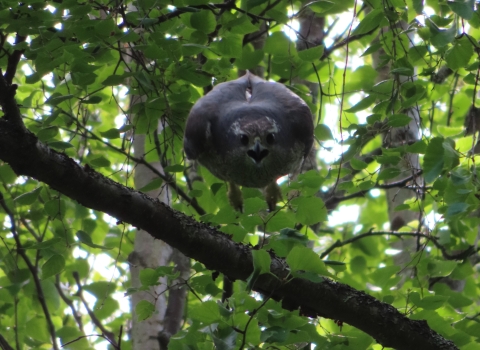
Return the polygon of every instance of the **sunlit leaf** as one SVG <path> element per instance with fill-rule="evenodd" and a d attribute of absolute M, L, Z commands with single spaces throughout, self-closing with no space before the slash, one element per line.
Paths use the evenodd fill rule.
<path fill-rule="evenodd" d="M 39 194 L 43 187 L 41 186 L 31 191 L 23 194 L 19 196 L 14 199 L 17 205 L 30 205 L 34 203 L 37 199 Z"/>
<path fill-rule="evenodd" d="M 146 300 L 140 300 L 135 307 L 135 312 L 139 321 L 142 321 L 147 319 L 151 317 L 155 311 L 155 305 L 151 303 Z"/>
<path fill-rule="evenodd" d="M 62 272 L 65 267 L 65 259 L 63 256 L 59 255 L 53 255 L 43 264 L 42 269 L 42 279 L 46 279 L 59 273 Z"/>
<path fill-rule="evenodd" d="M 92 241 L 91 236 L 87 233 L 83 231 L 80 230 L 76 232 L 76 235 L 80 242 L 88 246 L 93 248 L 97 248 L 106 250 L 113 249 L 113 248 L 106 247 L 101 245 L 94 244 Z"/>

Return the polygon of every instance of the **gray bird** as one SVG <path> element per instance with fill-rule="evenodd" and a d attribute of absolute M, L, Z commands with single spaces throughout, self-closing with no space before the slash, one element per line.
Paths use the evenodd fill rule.
<path fill-rule="evenodd" d="M 184 150 L 189 159 L 198 161 L 220 179 L 229 182 L 229 199 L 235 209 L 241 210 L 242 204 L 241 193 L 237 185 L 256 188 L 264 188 L 267 202 L 270 210 L 274 209 L 277 201 L 280 197 L 280 191 L 275 181 L 280 177 L 298 171 L 303 161 L 310 151 L 314 140 L 313 132 L 314 128 L 312 114 L 306 103 L 282 84 L 266 81 L 248 72 L 238 79 L 216 85 L 209 93 L 197 101 L 191 110 L 186 125 L 184 139 Z"/>

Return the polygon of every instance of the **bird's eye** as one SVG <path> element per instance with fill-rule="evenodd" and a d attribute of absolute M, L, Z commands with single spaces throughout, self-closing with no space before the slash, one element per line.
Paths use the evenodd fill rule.
<path fill-rule="evenodd" d="M 246 146 L 247 144 L 248 146 L 249 139 L 247 135 L 243 134 L 241 135 L 240 136 L 240 140 L 242 144 Z"/>
<path fill-rule="evenodd" d="M 273 133 L 269 133 L 266 137 L 266 142 L 271 145 L 272 144 L 274 143 L 275 139 L 275 135 Z"/>

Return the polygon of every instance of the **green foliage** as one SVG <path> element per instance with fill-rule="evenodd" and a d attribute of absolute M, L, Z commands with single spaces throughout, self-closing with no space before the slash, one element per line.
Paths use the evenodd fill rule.
<path fill-rule="evenodd" d="M 476 349 L 480 340 L 478 296 L 480 292 L 476 250 L 479 224 L 478 135 L 464 135 L 464 121 L 471 105 L 478 106 L 478 43 L 480 18 L 475 1 L 389 1 L 371 1 L 362 8 L 351 0 L 302 2 L 253 0 L 230 2 L 192 0 L 123 2 L 29 1 L 22 3 L 6 0 L 0 2 L 1 70 L 5 74 L 16 54 L 22 53 L 13 82 L 19 85 L 16 97 L 28 129 L 43 143 L 122 184 L 134 187 L 132 172 L 141 162 L 159 162 L 164 166 L 165 176 L 151 179 L 139 190 L 146 192 L 158 190 L 168 182 L 172 208 L 217 227 L 240 243 L 258 246 L 252 252 L 254 270 L 247 282 L 235 281 L 233 296 L 221 303 L 222 282 L 198 262 L 192 267 L 185 319 L 181 331 L 171 339 L 169 349 L 291 348 L 311 342 L 318 349 L 382 349 L 373 338 L 346 324 L 341 328 L 333 320 L 311 319 L 284 309 L 279 302 L 252 292 L 259 275 L 270 273 L 272 254 L 285 259 L 291 271 L 285 283 L 293 283 L 292 277 L 321 282 L 328 276 L 395 306 L 412 319 L 427 320 L 429 326 L 464 349 Z M 124 297 L 159 285 L 170 286 L 179 275 L 171 266 L 141 270 L 139 287 L 131 287 L 128 258 L 133 249 L 136 230 L 100 212 L 89 209 L 33 179 L 16 176 L 8 164 L 1 163 L 0 178 L 5 207 L 0 212 L 1 225 L 0 268 L 0 334 L 18 349 L 51 347 L 51 325 L 62 344 L 70 342 L 68 349 L 102 348 L 107 341 L 89 336 L 72 315 L 74 309 L 88 328 L 103 333 L 85 310 L 87 305 L 106 329 L 118 335 L 131 318 Z M 280 183 L 282 198 L 274 212 L 268 212 L 261 190 L 243 188 L 244 212 L 236 212 L 228 203 L 227 186 L 203 168 L 198 169 L 202 181 L 189 183 L 186 179 L 191 168 L 182 151 L 182 129 L 191 107 L 213 84 L 233 79 L 247 69 L 254 71 L 262 66 L 268 79 L 284 82 L 307 102 L 315 115 L 316 167 Z M 299 32 L 292 30 L 307 10 L 326 18 L 324 45 L 305 45 Z M 134 309 L 139 320 L 147 319 L 158 312 L 154 299 L 137 302 Z M 143 159 L 133 158 L 133 136 L 145 135 Z M 406 215 L 401 227 L 392 226 L 393 214 Z M 401 247 L 391 245 L 401 239 L 408 241 L 415 235 L 415 243 Z M 124 350 L 130 346 L 127 332 L 123 332 Z M 129 99 L 140 94 L 142 98 L 134 105 Z M 463 286 L 457 290 L 450 289 L 447 283 Z M 263 46 L 257 40 L 266 32 Z M 400 129 L 399 139 L 389 137 Z M 387 69 L 386 75 L 372 66 Z M 400 255 L 404 258 L 401 264 L 394 257 Z"/>

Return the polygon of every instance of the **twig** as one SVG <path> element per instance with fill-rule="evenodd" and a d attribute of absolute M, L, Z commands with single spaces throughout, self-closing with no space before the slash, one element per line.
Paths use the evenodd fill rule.
<path fill-rule="evenodd" d="M 80 280 L 78 272 L 73 272 L 73 276 L 76 282 L 78 290 L 77 294 L 82 302 L 94 325 L 100 329 L 103 335 L 115 349 L 119 348 L 113 332 L 108 331 L 90 308 L 87 303 L 83 296 L 83 289 Z"/>
<path fill-rule="evenodd" d="M 404 179 L 394 182 L 386 184 L 377 184 L 368 190 L 364 190 L 356 192 L 352 194 L 339 197 L 334 196 L 329 198 L 325 200 L 326 207 L 330 210 L 334 209 L 340 202 L 348 200 L 365 196 L 370 190 L 375 189 L 383 189 L 402 188 L 406 187 L 407 183 L 411 181 L 422 174 L 422 170 L 419 170 L 414 174 Z M 416 190 L 416 188 L 408 188 L 412 190 Z"/>
<path fill-rule="evenodd" d="M 349 239 L 342 241 L 338 240 L 335 242 L 320 255 L 321 260 L 322 259 L 335 249 L 346 245 L 367 237 L 388 235 L 400 238 L 404 236 L 415 237 L 420 237 L 425 238 L 433 243 L 437 248 L 441 250 L 443 255 L 445 259 L 450 260 L 462 260 L 471 255 L 477 251 L 474 246 L 470 246 L 465 250 L 460 253 L 453 255 L 448 254 L 445 247 L 439 243 L 437 237 L 436 237 L 418 232 L 410 232 L 388 231 L 375 231 L 371 230 L 365 233 L 359 234 Z"/>
<path fill-rule="evenodd" d="M 246 340 L 246 336 L 249 325 L 255 315 L 270 299 L 270 297 L 266 297 L 263 301 L 261 305 L 257 308 L 253 310 L 251 314 L 249 314 L 250 317 L 245 326 L 245 328 L 243 331 L 239 330 L 236 331 L 238 331 L 243 335 L 242 340 L 242 342 L 238 349 L 242 350 L 244 348 Z"/>
<path fill-rule="evenodd" d="M 82 331 L 83 333 L 83 323 L 81 317 L 81 316 L 75 308 L 74 305 L 73 301 L 66 296 L 63 291 L 60 285 L 60 283 L 58 275 L 57 274 L 56 279 L 55 286 L 61 298 L 70 308 L 73 316 L 81 332 Z"/>
<path fill-rule="evenodd" d="M 56 339 L 56 335 L 55 328 L 52 321 L 46 302 L 45 298 L 39 277 L 37 271 L 35 267 L 31 262 L 24 250 L 18 236 L 16 228 L 14 215 L 5 202 L 4 198 L 2 193 L 0 191 L 0 205 L 4 210 L 8 216 L 10 220 L 11 224 L 11 232 L 17 245 L 17 250 L 18 254 L 22 257 L 26 264 L 32 275 L 37 292 L 37 296 L 40 304 L 44 313 L 47 324 L 52 342 L 53 349 L 58 350 Z"/>

